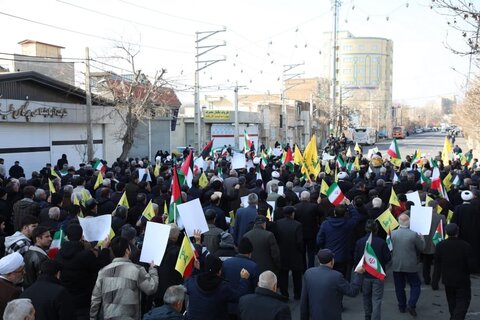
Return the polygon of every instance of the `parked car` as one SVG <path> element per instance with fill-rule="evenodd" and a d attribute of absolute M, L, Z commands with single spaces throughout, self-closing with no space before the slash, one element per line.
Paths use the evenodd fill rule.
<path fill-rule="evenodd" d="M 418 134 L 423 133 L 423 130 L 421 128 L 417 128 L 416 130 L 415 128 L 415 133 Z"/>

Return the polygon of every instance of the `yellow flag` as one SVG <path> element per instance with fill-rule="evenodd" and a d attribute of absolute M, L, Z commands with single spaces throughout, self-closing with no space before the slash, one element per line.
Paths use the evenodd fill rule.
<path fill-rule="evenodd" d="M 82 202 L 85 203 L 90 199 L 92 198 L 90 194 L 84 189 L 81 190 L 82 196 Z"/>
<path fill-rule="evenodd" d="M 80 206 L 80 203 L 77 197 L 75 195 L 74 197 L 73 204 L 77 206 Z"/>
<path fill-rule="evenodd" d="M 155 177 L 158 177 L 160 174 L 160 167 L 157 163 L 154 168 L 154 169 L 153 173 Z"/>
<path fill-rule="evenodd" d="M 53 182 L 49 179 L 48 178 L 48 182 L 50 193 L 56 193 L 56 192 Z"/>
<path fill-rule="evenodd" d="M 51 168 L 51 175 L 57 177 L 55 178 L 61 179 L 54 169 L 53 168 L 52 166 Z"/>
<path fill-rule="evenodd" d="M 337 184 L 338 182 L 338 177 L 337 168 L 335 168 L 335 172 L 334 179 Z"/>
<path fill-rule="evenodd" d="M 101 171 L 99 171 L 97 177 L 96 182 L 94 186 L 94 190 L 95 190 L 99 187 L 103 185 L 103 177 Z"/>
<path fill-rule="evenodd" d="M 442 160 L 444 164 L 444 165 L 448 165 L 451 158 L 450 153 L 451 155 L 452 150 L 452 146 L 450 141 L 447 136 L 445 138 L 444 145 L 442 153 Z"/>
<path fill-rule="evenodd" d="M 396 229 L 399 225 L 397 221 L 392 214 L 388 208 L 387 210 L 380 215 L 376 220 L 378 220 L 383 229 L 388 233 L 388 229 L 392 230 Z"/>
<path fill-rule="evenodd" d="M 235 217 L 234 212 L 232 209 L 229 213 L 230 221 L 230 226 L 233 227 L 235 226 Z"/>
<path fill-rule="evenodd" d="M 431 198 L 427 193 L 426 196 L 425 205 L 423 206 L 428 207 L 429 202 L 434 200 L 432 199 L 434 198 Z"/>
<path fill-rule="evenodd" d="M 450 191 L 452 183 L 452 176 L 450 172 L 445 177 L 443 180 L 443 184 L 447 192 Z"/>
<path fill-rule="evenodd" d="M 294 164 L 301 165 L 304 161 L 303 157 L 299 148 L 298 145 L 295 145 L 294 158 Z"/>
<path fill-rule="evenodd" d="M 147 220 L 151 220 L 154 216 L 155 218 L 155 213 L 153 207 L 153 206 L 151 199 L 145 208 L 142 214 Z"/>
<path fill-rule="evenodd" d="M 186 271 L 188 272 L 187 268 L 191 269 L 192 260 L 194 259 L 194 252 L 188 236 L 185 236 L 183 239 L 175 267 L 175 271 L 176 269 L 182 276 L 183 277 L 187 276 Z"/>
<path fill-rule="evenodd" d="M 448 212 L 446 221 L 448 225 L 450 223 L 453 216 L 453 211 L 449 210 Z"/>
<path fill-rule="evenodd" d="M 121 205 L 126 207 L 129 208 L 129 205 L 128 200 L 126 196 L 126 193 L 125 190 L 121 197 L 118 203 L 118 205 Z"/>
<path fill-rule="evenodd" d="M 397 196 L 392 186 L 391 195 L 389 201 L 390 204 L 400 207 L 400 204 Z"/>
<path fill-rule="evenodd" d="M 206 172 L 202 172 L 202 173 L 199 179 L 199 185 L 202 189 L 206 187 L 207 186 L 209 182 L 207 177 L 205 173 Z"/>
<path fill-rule="evenodd" d="M 363 152 L 362 151 L 361 148 L 358 143 L 358 141 L 355 145 L 354 150 L 359 153 Z"/>
<path fill-rule="evenodd" d="M 317 177 L 321 170 L 321 166 L 320 161 L 317 161 L 315 164 L 312 172 L 315 176 L 316 177 Z"/>
<path fill-rule="evenodd" d="M 443 210 L 441 206 L 439 205 L 437 205 L 436 210 L 438 214 L 441 214 L 442 210 Z"/>
<path fill-rule="evenodd" d="M 391 158 L 390 161 L 394 166 L 401 167 L 402 163 L 402 160 L 397 158 Z"/>
<path fill-rule="evenodd" d="M 320 193 L 326 196 L 327 194 L 327 192 L 329 188 L 328 184 L 326 183 L 324 179 L 322 179 Z"/>
<path fill-rule="evenodd" d="M 329 164 L 329 161 L 327 161 L 325 167 L 325 173 L 328 175 L 330 175 L 331 171 Z"/>
<path fill-rule="evenodd" d="M 168 214 L 168 210 L 167 203 L 168 202 L 164 201 L 164 212 L 162 213 L 167 214 Z"/>
<path fill-rule="evenodd" d="M 360 166 L 358 157 L 355 157 L 354 164 L 354 168 L 355 168 L 357 172 L 360 171 Z"/>
<path fill-rule="evenodd" d="M 267 212 L 266 217 L 269 221 L 272 221 L 270 210 L 270 208 L 267 208 Z"/>
<path fill-rule="evenodd" d="M 109 240 L 111 240 L 115 237 L 115 233 L 112 228 L 110 228 L 110 232 L 108 238 L 109 236 Z M 99 242 L 98 240 L 97 247 L 101 247 L 103 243 L 103 240 L 100 240 Z"/>

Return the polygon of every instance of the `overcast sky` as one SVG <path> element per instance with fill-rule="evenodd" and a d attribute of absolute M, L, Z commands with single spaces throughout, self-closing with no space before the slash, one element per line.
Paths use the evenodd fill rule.
<path fill-rule="evenodd" d="M 116 42 L 137 44 L 140 49 L 136 63 L 138 67 L 153 76 L 157 69 L 166 68 L 168 78 L 179 92 L 183 104 L 192 103 L 195 65 L 195 32 L 227 29 L 203 44 L 218 44 L 226 42 L 226 46 L 216 49 L 204 57 L 210 59 L 226 57 L 226 61 L 217 63 L 200 73 L 201 95 L 218 93 L 231 96 L 234 82 L 247 87 L 240 93 L 280 92 L 283 64 L 306 63 L 299 70 L 307 77 L 320 76 L 322 35 L 332 29 L 331 0 L 264 0 L 260 1 L 198 0 L 155 1 L 137 0 L 63 1 L 49 0 L 0 0 L 0 27 L 2 31 L 1 53 L 20 53 L 19 40 L 30 39 L 67 47 L 62 53 L 65 58 L 84 58 L 84 48 L 88 46 L 91 52 L 93 71 L 109 70 L 125 74 L 128 64 L 111 58 L 119 53 L 114 48 Z M 356 36 L 383 37 L 392 39 L 394 44 L 393 101 L 419 106 L 440 96 L 462 95 L 469 62 L 469 58 L 456 56 L 445 48 L 445 42 L 455 46 L 461 45 L 459 35 L 447 27 L 445 18 L 429 8 L 430 0 L 352 0 L 343 2 L 340 11 L 340 30 L 348 30 Z M 76 73 L 80 80 L 84 64 L 76 63 Z M 37 24 L 27 20 L 48 24 L 54 27 Z"/>

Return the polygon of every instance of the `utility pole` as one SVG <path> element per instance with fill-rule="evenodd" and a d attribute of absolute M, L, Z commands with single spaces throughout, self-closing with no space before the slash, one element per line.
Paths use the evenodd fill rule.
<path fill-rule="evenodd" d="M 288 137 L 288 116 L 286 104 L 286 92 L 290 89 L 300 84 L 294 84 L 288 87 L 286 85 L 286 81 L 293 79 L 299 76 L 304 74 L 304 72 L 296 73 L 287 73 L 291 70 L 300 66 L 304 65 L 304 61 L 303 63 L 291 64 L 282 66 L 284 67 L 282 75 L 282 82 L 283 88 L 281 97 L 282 103 L 283 133 L 283 139 L 285 143 L 287 143 Z"/>
<path fill-rule="evenodd" d="M 87 159 L 89 162 L 92 161 L 94 153 L 93 150 L 93 137 L 92 122 L 91 115 L 92 101 L 91 97 L 90 74 L 90 66 L 89 49 L 87 46 L 85 49 L 85 60 L 86 58 L 85 64 L 86 68 L 85 73 L 85 81 L 86 103 L 86 111 L 87 133 Z"/>
<path fill-rule="evenodd" d="M 226 43 L 224 42 L 220 44 L 206 45 L 201 45 L 201 42 L 209 38 L 218 33 L 227 31 L 225 28 L 221 30 L 211 31 L 206 31 L 196 32 L 196 53 L 195 57 L 196 59 L 195 82 L 195 94 L 194 98 L 195 102 L 195 113 L 194 132 L 196 139 L 196 145 L 195 145 L 197 152 L 200 152 L 202 145 L 202 131 L 201 118 L 199 86 L 199 72 L 204 69 L 218 62 L 227 60 L 225 57 L 221 59 L 200 60 L 200 57 L 211 51 L 215 49 L 226 45 Z M 204 66 L 200 66 L 201 63 Z"/>
<path fill-rule="evenodd" d="M 239 88 L 246 88 L 246 86 L 238 86 L 238 83 L 236 83 L 234 90 L 234 103 L 235 107 L 234 118 L 235 124 L 234 122 L 235 128 L 235 133 L 234 137 L 235 141 L 235 147 L 237 150 L 240 149 L 239 142 L 239 138 L 240 134 L 239 129 L 239 125 L 238 106 L 238 92 Z"/>
<path fill-rule="evenodd" d="M 336 92 L 337 70 L 337 39 L 339 16 L 339 9 L 341 4 L 340 0 L 332 0 L 333 10 L 334 14 L 333 19 L 333 65 L 332 88 L 332 98 L 330 112 L 330 130 L 333 131 L 336 125 Z"/>

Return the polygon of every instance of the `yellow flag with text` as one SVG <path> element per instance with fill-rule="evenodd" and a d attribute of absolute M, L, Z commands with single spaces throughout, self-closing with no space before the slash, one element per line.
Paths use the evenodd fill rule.
<path fill-rule="evenodd" d="M 385 231 L 387 233 L 389 229 L 392 230 L 396 229 L 399 225 L 397 221 L 388 208 L 387 210 L 380 215 L 377 219 L 380 223 L 380 224 Z"/>

